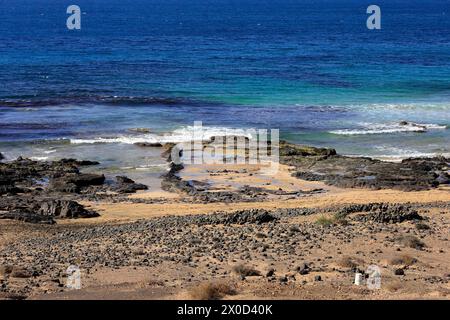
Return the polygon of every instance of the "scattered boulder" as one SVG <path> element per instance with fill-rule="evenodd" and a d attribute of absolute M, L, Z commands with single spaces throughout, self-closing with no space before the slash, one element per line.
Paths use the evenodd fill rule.
<path fill-rule="evenodd" d="M 103 184 L 105 180 L 105 176 L 102 174 L 85 173 L 81 173 L 81 174 L 66 176 L 64 178 L 68 183 L 72 183 L 79 187 L 84 187 L 94 185 L 101 185 Z"/>
<path fill-rule="evenodd" d="M 56 219 L 71 218 L 87 218 L 100 216 L 97 212 L 85 209 L 83 205 L 71 200 L 49 199 L 43 199 L 31 197 L 25 197 L 21 198 L 15 197 L 6 197 L 1 199 L 0 206 L 0 219 L 12 219 L 31 223 L 54 224 Z"/>
<path fill-rule="evenodd" d="M 310 272 L 310 268 L 307 263 L 302 263 L 296 267 L 296 270 L 299 274 L 304 275 L 308 274 Z"/>
<path fill-rule="evenodd" d="M 42 202 L 36 212 L 40 215 L 46 216 L 50 216 L 60 218 L 83 218 L 98 217 L 99 215 L 97 212 L 85 209 L 83 205 L 71 200 L 51 200 Z"/>
<path fill-rule="evenodd" d="M 269 278 L 270 277 L 274 276 L 275 272 L 275 269 L 271 268 L 269 269 L 268 269 L 265 275 L 265 276 Z"/>
<path fill-rule="evenodd" d="M 404 269 L 403 268 L 399 268 L 394 270 L 394 274 L 398 276 L 402 276 L 405 275 Z"/>
<path fill-rule="evenodd" d="M 148 188 L 149 187 L 143 184 L 137 183 L 131 179 L 127 177 L 123 176 L 118 176 L 116 177 L 117 185 L 114 190 L 115 191 L 119 193 L 133 193 L 139 190 L 147 190 Z"/>

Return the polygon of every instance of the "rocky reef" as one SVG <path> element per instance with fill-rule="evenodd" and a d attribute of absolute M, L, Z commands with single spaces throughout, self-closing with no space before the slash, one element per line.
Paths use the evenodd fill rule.
<path fill-rule="evenodd" d="M 283 141 L 280 145 L 280 162 L 295 167 L 293 175 L 301 179 L 315 181 L 323 181 L 329 185 L 346 188 L 395 189 L 404 191 L 427 190 L 442 185 L 450 185 L 450 160 L 444 157 L 422 158 L 414 158 L 406 159 L 400 162 L 388 162 L 365 157 L 353 157 L 338 155 L 334 149 L 316 148 L 291 144 Z"/>
<path fill-rule="evenodd" d="M 99 165 L 98 162 L 85 160 L 65 159 L 50 162 L 30 160 L 20 157 L 13 161 L 0 163 L 0 219 L 14 219 L 27 222 L 51 224 L 55 223 L 55 219 L 87 218 L 99 216 L 97 212 L 87 209 L 76 201 L 100 193 L 112 192 L 118 194 L 126 194 L 147 189 L 145 185 L 137 183 L 125 176 L 116 176 L 115 181 L 107 182 L 104 174 L 92 173 L 84 173 L 79 170 L 83 167 Z"/>

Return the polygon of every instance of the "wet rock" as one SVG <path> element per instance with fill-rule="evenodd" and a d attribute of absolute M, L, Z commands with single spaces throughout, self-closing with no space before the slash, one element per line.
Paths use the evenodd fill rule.
<path fill-rule="evenodd" d="M 138 142 L 133 144 L 139 147 L 157 147 L 159 148 L 163 146 L 161 143 L 156 143 L 142 142 Z"/>
<path fill-rule="evenodd" d="M 309 146 L 303 146 L 289 143 L 285 141 L 280 141 L 280 156 L 329 156 L 336 155 L 336 150 L 328 148 L 317 148 Z"/>
<path fill-rule="evenodd" d="M 382 189 L 389 188 L 407 191 L 422 190 L 426 190 L 437 187 L 440 184 L 447 184 L 447 170 L 450 160 L 443 157 L 425 158 L 416 158 L 406 159 L 399 163 L 387 162 L 364 157 L 348 157 L 339 155 L 331 151 L 320 151 L 314 149 L 303 151 L 302 147 L 284 142 L 280 142 L 280 162 L 284 164 L 290 165 L 296 168 L 293 175 L 301 179 L 317 181 L 323 181 L 327 184 L 347 188 L 351 188 L 358 187 L 374 189 Z"/>
<path fill-rule="evenodd" d="M 84 187 L 94 185 L 101 185 L 103 184 L 105 180 L 105 176 L 102 174 L 84 173 L 80 173 L 82 174 L 72 175 L 68 175 L 62 178 L 69 183 L 72 183 L 79 187 Z"/>
<path fill-rule="evenodd" d="M 137 183 L 131 179 L 127 177 L 123 176 L 118 176 L 116 177 L 117 185 L 114 190 L 115 191 L 119 193 L 134 193 L 139 190 L 147 190 L 148 188 L 149 187 L 143 184 Z"/>
<path fill-rule="evenodd" d="M 96 161 L 84 160 L 79 160 L 71 158 L 64 158 L 58 161 L 58 162 L 62 164 L 69 164 L 77 166 L 91 166 L 100 164 L 100 163 Z"/>
<path fill-rule="evenodd" d="M 446 173 L 440 173 L 436 179 L 437 182 L 441 185 L 450 184 L 450 176 Z"/>

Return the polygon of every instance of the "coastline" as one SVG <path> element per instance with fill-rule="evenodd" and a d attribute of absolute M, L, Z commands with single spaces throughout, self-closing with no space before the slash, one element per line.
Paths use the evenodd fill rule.
<path fill-rule="evenodd" d="M 260 167 L 253 165 L 187 165 L 162 178 L 168 191 L 135 189 L 134 183 L 122 178 L 110 186 L 95 182 L 101 172 L 93 173 L 88 178 L 81 173 L 74 175 L 89 185 L 72 194 L 63 188 L 58 191 L 63 199 L 72 199 L 97 216 L 86 218 L 55 217 L 56 224 L 37 224 L 0 219 L 1 237 L 0 275 L 6 286 L 0 296 L 9 299 L 134 299 L 198 299 L 198 287 L 223 283 L 234 288 L 233 294 L 221 294 L 224 299 L 351 299 L 436 298 L 447 299 L 450 292 L 448 272 L 450 257 L 446 249 L 450 219 L 450 188 L 448 182 L 436 185 L 420 170 L 424 166 L 435 166 L 437 159 L 405 160 L 405 165 L 415 164 L 414 180 L 400 176 L 390 175 L 391 180 L 397 178 L 397 188 L 393 189 L 381 178 L 380 185 L 341 183 L 348 178 L 336 180 L 330 172 L 316 182 L 310 175 L 306 181 L 303 160 L 312 168 L 337 168 L 348 161 L 351 168 L 355 167 L 354 159 L 336 155 L 329 149 L 318 149 L 281 142 L 279 171 L 274 177 L 261 174 Z M 354 286 L 351 281 L 356 268 L 363 271 L 370 264 L 377 264 L 382 270 L 385 286 L 376 291 Z M 84 287 L 80 290 L 68 290 L 64 285 L 66 279 L 65 270 L 71 264 L 81 265 Z M 62 165 L 73 180 L 74 165 L 82 171 L 85 165 L 96 167 L 94 163 L 66 160 L 55 164 L 59 171 Z M 369 166 L 384 166 L 380 172 L 389 172 L 391 164 L 360 158 Z M 48 173 L 55 166 L 35 161 L 32 165 Z M 336 218 L 340 212 L 345 219 Z"/>

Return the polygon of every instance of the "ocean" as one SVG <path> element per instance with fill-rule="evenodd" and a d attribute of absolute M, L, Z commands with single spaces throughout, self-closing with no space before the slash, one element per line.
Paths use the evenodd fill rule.
<path fill-rule="evenodd" d="M 125 171 L 132 176 L 156 175 L 166 169 L 157 149 L 136 147 L 133 143 L 175 140 L 189 133 L 194 121 L 202 121 L 205 129 L 215 134 L 226 130 L 239 133 L 244 128 L 280 129 L 281 139 L 309 145 L 332 147 L 342 154 L 369 156 L 389 160 L 418 156 L 450 155 L 450 0 L 376 0 L 304 0 L 133 0 L 0 0 L 0 151 L 9 161 L 20 155 L 40 160 L 70 157 L 97 160 L 112 174 Z M 381 7 L 382 30 L 368 30 L 366 9 L 373 3 Z M 67 30 L 67 7 L 73 3 L 81 8 L 81 30 Z M 148 128 L 149 132 L 134 132 L 131 128 Z"/>

